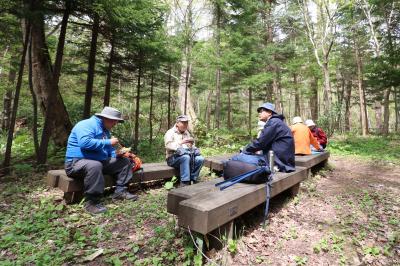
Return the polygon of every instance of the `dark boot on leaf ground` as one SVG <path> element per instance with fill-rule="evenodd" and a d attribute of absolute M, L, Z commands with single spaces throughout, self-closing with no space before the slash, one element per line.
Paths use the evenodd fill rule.
<path fill-rule="evenodd" d="M 97 202 L 92 200 L 89 200 L 85 202 L 84 207 L 86 211 L 93 215 L 94 215 L 106 212 L 107 210 L 107 209 L 101 202 Z"/>
<path fill-rule="evenodd" d="M 114 200 L 129 200 L 134 201 L 138 199 L 138 196 L 134 194 L 130 193 L 127 191 L 123 191 L 121 192 L 114 192 L 111 197 Z"/>

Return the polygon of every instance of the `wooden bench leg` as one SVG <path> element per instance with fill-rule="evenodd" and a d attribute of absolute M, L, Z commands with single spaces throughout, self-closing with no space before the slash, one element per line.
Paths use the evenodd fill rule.
<path fill-rule="evenodd" d="M 290 193 L 292 197 L 294 197 L 298 194 L 300 187 L 300 183 L 299 183 L 295 185 L 290 188 Z"/>
<path fill-rule="evenodd" d="M 206 245 L 206 248 L 209 250 L 213 249 L 219 250 L 223 248 L 226 243 L 228 239 L 233 239 L 234 237 L 234 220 L 233 220 L 216 229 L 208 234 L 204 236 Z"/>
<path fill-rule="evenodd" d="M 66 204 L 70 204 L 77 203 L 81 201 L 83 197 L 83 193 L 82 191 L 79 191 L 75 192 L 64 192 L 64 197 L 63 197 L 66 203 Z"/>

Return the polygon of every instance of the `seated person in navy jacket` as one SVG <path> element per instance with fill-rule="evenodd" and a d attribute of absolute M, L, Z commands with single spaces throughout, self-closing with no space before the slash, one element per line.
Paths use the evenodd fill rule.
<path fill-rule="evenodd" d="M 271 103 L 265 103 L 257 109 L 260 121 L 266 122 L 265 125 L 258 138 L 244 148 L 244 152 L 254 153 L 261 150 L 266 156 L 270 150 L 273 150 L 275 155 L 275 164 L 281 172 L 290 172 L 295 171 L 295 153 L 294 140 L 290 129 L 284 122 L 284 116 L 276 113 L 275 106 Z"/>
<path fill-rule="evenodd" d="M 124 121 L 121 117 L 121 112 L 111 107 L 105 107 L 101 113 L 97 113 L 90 118 L 79 122 L 74 126 L 68 139 L 65 163 L 65 170 L 68 177 L 75 178 L 83 178 L 84 182 L 85 210 L 92 214 L 104 213 L 107 210 L 100 200 L 104 191 L 104 174 L 116 176 L 116 189 L 112 197 L 114 199 L 123 199 L 136 200 L 137 196 L 128 192 L 126 187 L 132 176 L 132 165 L 128 158 L 117 157 L 113 145 L 118 144 L 119 140 L 111 136 L 110 131 L 117 123 L 123 123 Z"/>

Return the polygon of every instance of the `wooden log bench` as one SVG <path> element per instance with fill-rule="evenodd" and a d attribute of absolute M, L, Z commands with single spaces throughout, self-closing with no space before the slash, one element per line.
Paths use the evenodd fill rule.
<path fill-rule="evenodd" d="M 299 156 L 295 155 L 295 165 L 297 166 L 309 168 L 311 169 L 315 166 L 326 163 L 330 155 L 331 154 L 327 151 L 321 153 L 309 155 Z M 223 170 L 223 161 L 227 160 L 233 156 L 235 154 L 230 154 L 226 155 L 223 155 L 213 156 L 205 158 L 204 165 L 206 167 L 210 168 L 211 171 L 220 172 Z"/>
<path fill-rule="evenodd" d="M 168 193 L 167 208 L 168 212 L 178 216 L 178 225 L 187 229 L 206 235 L 216 229 L 225 226 L 229 223 L 233 223 L 233 220 L 246 212 L 263 203 L 266 199 L 265 184 L 261 184 L 257 185 L 253 184 L 238 183 L 222 191 L 214 185 L 223 179 L 219 178 L 214 180 L 185 187 L 172 190 Z M 296 167 L 296 171 L 291 173 L 276 173 L 273 179 L 271 193 L 271 198 L 287 189 L 294 195 L 298 193 L 300 182 L 307 178 L 308 168 Z"/>
<path fill-rule="evenodd" d="M 50 170 L 47 174 L 46 180 L 48 187 L 57 187 L 64 192 L 64 198 L 67 203 L 73 203 L 77 202 L 81 200 L 83 196 L 83 178 L 74 179 L 67 176 L 64 170 Z M 143 173 L 140 171 L 135 172 L 131 181 L 133 183 L 143 182 L 154 181 L 172 178 L 174 176 L 180 174 L 175 169 L 166 165 L 166 163 L 144 163 L 143 166 Z M 115 184 L 114 177 L 107 175 L 105 175 L 105 187 L 111 187 Z"/>

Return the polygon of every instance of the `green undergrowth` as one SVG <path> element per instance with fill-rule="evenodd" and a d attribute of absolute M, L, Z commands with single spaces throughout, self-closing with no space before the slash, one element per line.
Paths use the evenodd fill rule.
<path fill-rule="evenodd" d="M 0 209 L 2 214 L 0 220 L 0 265 L 61 265 L 67 263 L 73 265 L 91 263 L 95 265 L 175 265 L 179 262 L 184 265 L 192 265 L 199 257 L 190 237 L 181 230 L 175 230 L 176 222 L 173 216 L 166 212 L 166 197 L 167 191 L 163 188 L 155 188 L 139 193 L 139 200 L 135 202 L 125 201 L 113 201 L 107 196 L 104 202 L 108 209 L 105 214 L 94 216 L 87 214 L 83 209 L 83 204 L 65 205 L 56 191 L 47 189 L 43 183 L 42 176 L 36 176 L 8 179 L 1 185 L 0 200 Z"/>
<path fill-rule="evenodd" d="M 349 136 L 338 136 L 330 140 L 328 147 L 330 151 L 334 154 L 341 155 L 348 155 L 366 159 L 371 159 L 376 161 L 387 162 L 397 164 L 400 162 L 400 135 L 390 135 L 386 137 L 380 136 L 372 136 L 364 137 L 347 135 Z"/>

